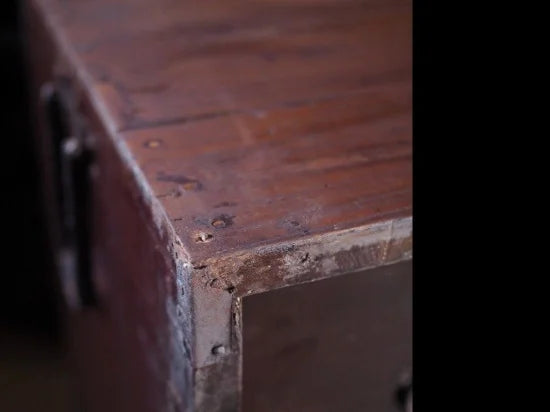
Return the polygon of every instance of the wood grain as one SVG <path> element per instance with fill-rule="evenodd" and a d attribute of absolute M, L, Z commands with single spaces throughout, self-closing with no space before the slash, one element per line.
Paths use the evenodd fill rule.
<path fill-rule="evenodd" d="M 99 292 L 106 312 L 75 315 L 73 330 L 88 377 L 92 409 L 166 410 L 229 411 L 240 410 L 242 343 L 242 300 L 254 294 L 411 259 L 412 253 L 412 94 L 411 1 L 390 0 L 235 0 L 198 2 L 187 0 L 27 0 L 35 97 L 43 83 L 62 77 L 70 79 L 80 112 L 92 126 L 97 141 L 100 196 L 97 200 L 96 279 L 108 286 Z M 112 376 L 102 381 L 100 362 L 102 347 L 113 368 Z M 119 389 L 109 406 L 109 387 Z M 51 141 L 42 138 L 45 159 Z M 85 347 L 91 331 L 97 344 Z M 134 382 L 136 389 L 120 384 L 126 380 Z M 44 186 L 51 192 L 55 185 L 50 182 Z M 45 167 L 46 180 L 52 176 Z"/>
<path fill-rule="evenodd" d="M 204 257 L 273 242 L 347 228 L 411 214 L 412 195 L 411 48 L 411 3 L 407 1 L 282 1 L 187 2 L 183 1 L 127 1 L 63 2 L 59 0 L 35 0 L 43 5 L 92 81 L 93 93 L 98 95 L 167 212 L 187 250 L 199 260 Z M 196 232 L 212 231 L 213 241 L 196 245 Z M 211 226 L 216 219 L 226 219 L 221 226 Z"/>

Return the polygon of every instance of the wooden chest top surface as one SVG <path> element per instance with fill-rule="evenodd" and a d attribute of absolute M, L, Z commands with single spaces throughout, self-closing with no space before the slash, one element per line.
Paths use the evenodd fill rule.
<path fill-rule="evenodd" d="M 193 261 L 237 251 L 408 218 L 412 215 L 412 11 L 411 1 L 385 0 L 353 1 L 331 0 L 240 1 L 128 0 L 100 0 L 90 1 L 34 0 L 75 68 L 80 81 L 141 182 L 159 202 Z"/>

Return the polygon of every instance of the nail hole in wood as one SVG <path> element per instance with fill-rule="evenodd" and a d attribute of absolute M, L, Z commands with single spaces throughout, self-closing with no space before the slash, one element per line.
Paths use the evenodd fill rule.
<path fill-rule="evenodd" d="M 199 183 L 195 181 L 190 181 L 182 184 L 181 187 L 186 191 L 195 191 L 199 189 Z"/>
<path fill-rule="evenodd" d="M 154 139 L 146 142 L 145 145 L 147 148 L 151 148 L 154 149 L 160 147 L 162 141 Z"/>
<path fill-rule="evenodd" d="M 203 232 L 199 232 L 194 240 L 198 243 L 205 243 L 209 242 L 213 239 L 213 235 L 209 233 Z"/>
<path fill-rule="evenodd" d="M 216 228 L 218 229 L 220 228 L 224 228 L 232 225 L 234 216 L 226 215 L 227 214 L 223 214 L 216 217 L 211 221 L 211 225 Z"/>
<path fill-rule="evenodd" d="M 226 227 L 226 224 L 224 220 L 220 219 L 214 219 L 211 224 L 216 228 L 221 228 Z"/>
<path fill-rule="evenodd" d="M 221 355 L 225 354 L 226 350 L 224 346 L 222 345 L 217 345 L 212 348 L 212 354 L 217 355 Z"/>

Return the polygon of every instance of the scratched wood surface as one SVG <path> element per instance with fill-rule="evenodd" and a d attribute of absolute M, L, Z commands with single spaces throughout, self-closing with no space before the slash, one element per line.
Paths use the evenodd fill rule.
<path fill-rule="evenodd" d="M 68 78 L 78 113 L 88 120 L 96 140 L 98 174 L 94 182 L 99 193 L 95 205 L 95 279 L 101 303 L 93 312 L 75 315 L 73 331 L 94 410 L 159 410 L 240 411 L 242 375 L 242 301 L 254 294 L 410 259 L 412 255 L 411 1 L 390 0 L 223 0 L 198 2 L 187 0 L 27 0 L 35 99 L 44 84 Z M 109 378 L 102 378 L 101 351 L 114 369 Z M 126 382 L 114 401 L 109 401 L 109 388 L 116 388 Z M 42 138 L 45 159 L 51 143 Z M 44 187 L 53 194 L 54 181 Z"/>
<path fill-rule="evenodd" d="M 412 200 L 411 41 L 411 1 L 390 0 L 350 1 L 231 1 L 201 2 L 160 0 L 86 1 L 35 0 L 47 8 L 47 15 L 86 75 L 97 99 L 128 147 L 164 207 L 186 249 L 197 262 L 214 255 L 411 215 Z"/>

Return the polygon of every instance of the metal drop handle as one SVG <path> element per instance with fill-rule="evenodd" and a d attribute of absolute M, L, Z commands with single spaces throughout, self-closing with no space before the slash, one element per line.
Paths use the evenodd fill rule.
<path fill-rule="evenodd" d="M 97 296 L 92 277 L 91 241 L 92 233 L 92 181 L 90 172 L 94 159 L 91 141 L 82 123 L 75 112 L 70 91 L 64 83 L 53 85 L 48 83 L 44 88 L 43 99 L 45 103 L 52 151 L 51 159 L 54 173 L 54 189 L 56 193 L 56 203 L 58 222 L 58 234 L 56 243 L 58 272 L 65 300 L 70 309 L 80 309 L 96 306 Z"/>

